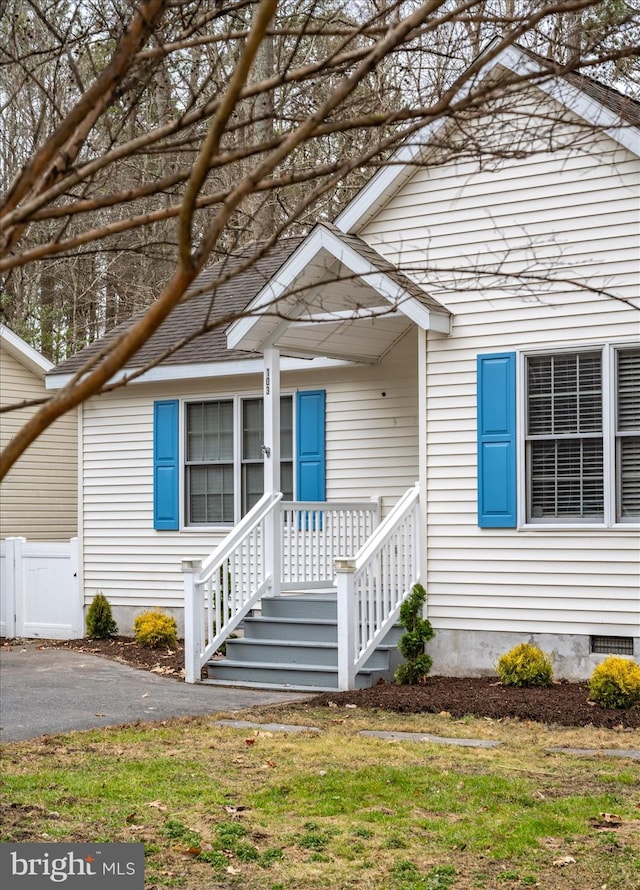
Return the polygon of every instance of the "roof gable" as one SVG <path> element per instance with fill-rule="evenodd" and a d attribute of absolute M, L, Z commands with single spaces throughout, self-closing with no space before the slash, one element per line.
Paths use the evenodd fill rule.
<path fill-rule="evenodd" d="M 587 122 L 605 130 L 613 139 L 636 155 L 640 155 L 640 104 L 589 78 L 571 73 L 563 77 L 552 76 L 534 83 L 537 88 Z M 415 166 L 430 148 L 429 144 L 441 128 L 447 125 L 448 118 L 444 117 L 414 133 L 371 178 L 335 220 L 335 226 L 344 232 L 360 231 L 377 211 L 415 173 Z M 523 75 L 533 75 L 541 70 L 541 59 L 534 54 L 512 45 L 489 61 L 481 70 L 482 77 L 487 77 L 499 67 Z M 473 83 L 466 83 L 459 93 L 460 99 L 470 92 Z"/>
<path fill-rule="evenodd" d="M 42 380 L 46 373 L 53 368 L 53 364 L 41 354 L 20 337 L 3 324 L 0 324 L 0 342 L 5 349 L 21 364 Z"/>
<path fill-rule="evenodd" d="M 344 233 L 331 224 L 319 223 L 283 265 L 277 274 L 261 291 L 248 308 L 250 314 L 229 326 L 228 341 L 230 346 L 253 350 L 276 346 L 285 352 L 317 354 L 369 362 L 377 362 L 411 321 L 422 328 L 450 333 L 450 313 L 440 303 L 358 236 Z M 353 335 L 356 327 L 364 323 L 369 327 L 365 351 L 355 345 L 363 339 Z M 298 336 L 294 331 L 305 328 Z"/>

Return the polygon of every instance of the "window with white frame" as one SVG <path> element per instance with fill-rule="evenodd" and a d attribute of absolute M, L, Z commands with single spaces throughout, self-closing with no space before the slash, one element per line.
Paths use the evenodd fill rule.
<path fill-rule="evenodd" d="M 638 521 L 640 517 L 640 349 L 627 347 L 599 349 L 526 356 L 526 465 L 527 521 L 589 523 Z"/>
<path fill-rule="evenodd" d="M 185 521 L 187 525 L 210 524 L 233 524 L 257 502 L 263 493 L 264 473 L 262 447 L 264 441 L 263 418 L 263 398 L 231 398 L 187 403 L 185 413 Z M 282 396 L 280 405 L 281 449 L 281 486 L 285 499 L 293 499 L 293 408 L 291 396 Z"/>

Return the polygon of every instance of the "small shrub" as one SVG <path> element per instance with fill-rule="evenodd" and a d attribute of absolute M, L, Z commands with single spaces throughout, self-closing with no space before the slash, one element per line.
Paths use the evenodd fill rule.
<path fill-rule="evenodd" d="M 422 683 L 431 670 L 432 660 L 430 656 L 425 653 L 425 644 L 434 637 L 435 633 L 429 621 L 421 616 L 426 598 L 426 592 L 423 586 L 415 583 L 411 592 L 402 604 L 400 610 L 399 623 L 406 629 L 406 633 L 402 636 L 398 643 L 398 647 L 406 662 L 399 666 L 395 673 L 394 678 L 397 683 L 403 685 L 414 685 Z"/>
<path fill-rule="evenodd" d="M 589 684 L 590 694 L 590 699 L 599 703 L 605 708 L 619 708 L 624 709 L 631 708 L 640 701 L 640 666 L 628 659 L 614 656 L 610 656 L 595 668 Z"/>
<path fill-rule="evenodd" d="M 520 687 L 537 686 L 545 687 L 551 684 L 553 676 L 553 670 L 551 662 L 547 655 L 535 645 L 524 643 L 516 646 L 499 659 L 496 670 L 502 684 Z"/>
<path fill-rule="evenodd" d="M 144 647 L 151 648 L 176 645 L 177 641 L 177 625 L 174 618 L 158 608 L 140 613 L 134 620 L 134 634 L 136 642 Z"/>
<path fill-rule="evenodd" d="M 101 593 L 97 593 L 94 597 L 87 612 L 86 619 L 86 625 L 87 635 L 93 639 L 106 639 L 118 633 L 118 627 L 113 617 L 111 607 L 105 596 Z"/>

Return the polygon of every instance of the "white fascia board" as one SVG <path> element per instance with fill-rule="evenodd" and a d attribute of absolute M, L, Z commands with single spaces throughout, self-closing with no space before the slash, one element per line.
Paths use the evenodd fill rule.
<path fill-rule="evenodd" d="M 430 140 L 447 119 L 442 118 L 420 130 L 393 154 L 389 160 L 369 181 L 339 215 L 334 222 L 337 228 L 346 233 L 356 232 L 371 218 L 385 200 L 391 197 L 414 172 L 414 165 L 428 149 Z M 549 75 L 549 79 L 543 79 L 533 85 L 592 125 L 604 130 L 613 139 L 636 155 L 640 154 L 640 131 L 634 126 L 622 126 L 619 117 L 600 103 L 563 79 Z M 465 84 L 456 98 L 464 98 L 480 76 L 485 77 L 498 65 L 521 75 L 534 74 L 540 70 L 536 63 L 516 47 L 510 46 L 487 63 L 469 83 Z"/>
<path fill-rule="evenodd" d="M 285 264 L 276 277 L 258 295 L 249 309 L 253 314 L 234 323 L 228 331 L 227 340 L 229 348 L 236 348 L 240 345 L 246 349 L 260 348 L 262 344 L 274 345 L 279 335 L 290 323 L 286 320 L 275 319 L 268 335 L 257 338 L 251 333 L 259 321 L 259 309 L 270 305 L 281 296 L 301 272 L 305 270 L 321 250 L 325 250 L 353 274 L 363 277 L 367 285 L 376 291 L 393 306 L 421 327 L 430 329 L 434 318 L 439 326 L 434 330 L 442 330 L 443 319 L 448 326 L 448 314 L 433 312 L 407 293 L 402 287 L 385 273 L 378 270 L 356 250 L 342 241 L 334 232 L 318 224 Z"/>
<path fill-rule="evenodd" d="M 35 374 L 41 378 L 54 367 L 52 363 L 20 337 L 3 324 L 0 324 L 0 339 L 9 353 L 15 357 L 17 361 L 24 365 Z"/>
<path fill-rule="evenodd" d="M 259 319 L 259 310 L 272 305 L 282 296 L 286 289 L 309 264 L 321 249 L 319 226 L 315 226 L 308 237 L 293 253 L 280 269 L 277 274 L 260 292 L 254 299 L 245 311 L 249 313 L 246 317 L 237 320 L 231 324 L 227 332 L 227 344 L 230 349 L 235 348 L 248 335 Z M 277 327 L 280 323 L 280 319 L 273 317 L 273 327 Z"/>
<path fill-rule="evenodd" d="M 345 243 L 336 235 L 328 229 L 322 229 L 322 246 L 332 253 L 339 262 L 344 264 L 353 274 L 361 276 L 370 287 L 378 292 L 389 304 L 422 328 L 426 330 L 431 329 L 433 316 L 440 316 L 448 320 L 450 315 L 444 310 L 440 313 L 431 310 L 414 297 L 408 294 L 405 289 L 388 275 L 372 266 L 370 262 L 353 248 Z"/>
<path fill-rule="evenodd" d="M 254 359 L 194 364 L 160 366 L 151 369 L 128 383 L 129 386 L 144 383 L 217 378 L 258 374 L 263 374 L 264 364 L 261 358 Z M 351 366 L 353 361 L 316 357 L 311 359 L 290 357 L 282 357 L 280 361 L 281 371 L 299 371 Z M 54 390 L 61 389 L 69 383 L 75 375 L 70 373 L 49 375 L 46 380 L 46 388 Z M 136 368 L 119 371 L 109 382 L 111 384 L 121 382 L 136 372 Z"/>

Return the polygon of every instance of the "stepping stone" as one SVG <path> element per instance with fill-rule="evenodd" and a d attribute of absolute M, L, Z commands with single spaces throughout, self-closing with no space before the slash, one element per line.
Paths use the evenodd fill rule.
<path fill-rule="evenodd" d="M 578 755 L 589 755 L 593 756 L 600 755 L 633 759 L 640 760 L 640 750 L 634 749 L 586 749 L 558 747 L 551 747 L 544 750 L 555 753 L 564 753 Z"/>
<path fill-rule="evenodd" d="M 503 744 L 499 741 L 459 738 L 450 738 L 421 733 L 403 732 L 373 731 L 362 730 L 359 735 L 392 740 L 422 742 L 431 742 L 466 747 L 489 748 L 493 748 Z"/>
<path fill-rule="evenodd" d="M 224 719 L 215 721 L 214 725 L 225 726 L 233 728 L 246 729 L 254 729 L 272 732 L 322 732 L 319 728 L 311 726 L 293 725 L 274 723 L 263 724 L 255 722 L 239 720 L 227 720 Z"/>

